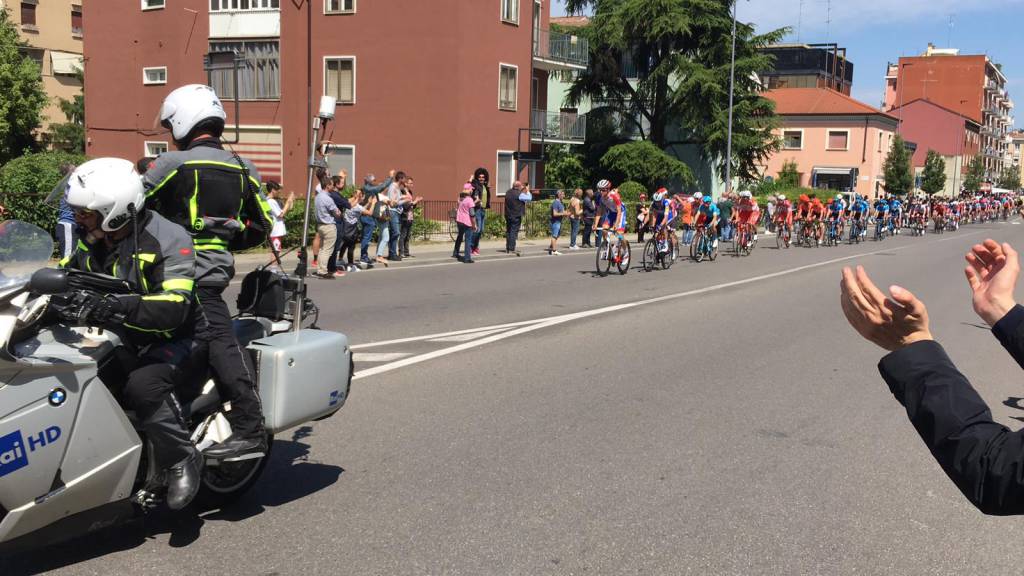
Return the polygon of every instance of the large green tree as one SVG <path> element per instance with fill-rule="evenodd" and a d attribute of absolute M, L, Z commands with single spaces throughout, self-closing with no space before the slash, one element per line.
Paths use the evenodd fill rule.
<path fill-rule="evenodd" d="M 669 186 L 678 182 L 685 188 L 694 182 L 692 171 L 686 164 L 667 154 L 650 141 L 638 141 L 616 145 L 605 154 L 601 161 L 603 167 L 617 179 L 634 181 L 644 185 L 647 189 L 652 190 L 660 186 Z"/>
<path fill-rule="evenodd" d="M 42 111 L 48 100 L 42 85 L 40 69 L 33 60 L 21 51 L 23 45 L 18 36 L 18 32 L 9 17 L 7 10 L 0 8 L 0 165 L 37 146 L 32 132 L 40 125 Z"/>
<path fill-rule="evenodd" d="M 966 192 L 974 194 L 980 190 L 981 185 L 985 180 L 985 169 L 983 157 L 979 154 L 974 157 L 967 169 L 963 183 L 963 187 Z"/>
<path fill-rule="evenodd" d="M 926 157 L 921 187 L 924 192 L 929 195 L 933 195 L 943 190 L 945 187 L 947 179 L 945 171 L 945 162 L 941 155 L 933 150 L 929 150 Z"/>
<path fill-rule="evenodd" d="M 1019 167 L 1006 167 L 1001 174 L 998 183 L 998 187 L 1016 191 L 1021 188 L 1021 177 Z"/>
<path fill-rule="evenodd" d="M 901 136 L 897 134 L 894 138 L 883 166 L 886 193 L 904 195 L 912 191 L 914 180 L 910 160 L 910 154 L 906 147 L 905 142 Z"/>
<path fill-rule="evenodd" d="M 67 121 L 63 123 L 51 124 L 50 129 L 52 142 L 55 148 L 75 153 L 85 153 L 85 117 L 84 94 L 77 94 L 70 100 L 59 98 L 59 105 Z M 80 70 L 75 76 L 84 85 L 84 74 Z"/>
<path fill-rule="evenodd" d="M 732 18 L 732 0 L 566 0 L 567 9 L 574 13 L 593 8 L 592 22 L 580 32 L 590 40 L 590 68 L 576 78 L 566 98 L 572 106 L 589 97 L 595 104 L 594 112 L 611 111 L 624 123 L 631 124 L 632 132 L 663 150 L 675 144 L 697 144 L 704 158 L 716 162 L 719 174 L 724 177 L 726 170 Z M 772 59 L 758 50 L 783 38 L 786 28 L 756 35 L 753 25 L 739 23 L 737 29 L 733 134 L 733 177 L 750 181 L 760 179 L 758 167 L 780 147 L 773 130 L 776 126 L 773 102 L 763 97 L 754 75 L 772 67 Z"/>

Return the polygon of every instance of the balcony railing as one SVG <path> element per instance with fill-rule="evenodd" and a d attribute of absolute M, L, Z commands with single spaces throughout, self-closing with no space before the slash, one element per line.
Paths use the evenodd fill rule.
<path fill-rule="evenodd" d="M 547 30 L 534 30 L 533 57 L 553 64 L 559 65 L 565 69 L 586 69 L 589 64 L 589 43 L 587 39 L 573 35 L 551 32 Z"/>
<path fill-rule="evenodd" d="M 582 143 L 586 137 L 586 116 L 581 114 L 566 112 L 551 112 L 543 110 L 531 110 L 531 124 L 532 140 L 537 141 L 541 140 L 559 142 Z"/>

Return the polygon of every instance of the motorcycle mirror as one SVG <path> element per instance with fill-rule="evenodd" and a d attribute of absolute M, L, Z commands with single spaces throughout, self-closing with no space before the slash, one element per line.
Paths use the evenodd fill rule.
<path fill-rule="evenodd" d="M 30 280 L 29 286 L 33 292 L 44 295 L 53 295 L 67 292 L 69 288 L 69 279 L 66 271 L 52 268 L 42 268 L 33 273 Z"/>

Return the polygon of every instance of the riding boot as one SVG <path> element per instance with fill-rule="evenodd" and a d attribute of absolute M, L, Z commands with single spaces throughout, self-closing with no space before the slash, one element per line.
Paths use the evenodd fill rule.
<path fill-rule="evenodd" d="M 167 485 L 167 505 L 172 510 L 179 510 L 187 506 L 196 495 L 200 487 L 201 479 L 202 457 L 192 443 L 180 415 L 180 409 L 172 396 L 163 401 L 154 413 L 141 424 L 153 448 L 155 466 L 165 476 Z"/>

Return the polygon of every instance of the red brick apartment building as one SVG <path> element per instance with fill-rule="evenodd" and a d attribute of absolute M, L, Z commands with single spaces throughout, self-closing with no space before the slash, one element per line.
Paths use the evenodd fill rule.
<path fill-rule="evenodd" d="M 517 174 L 540 185 L 542 165 L 516 160 L 515 152 L 539 152 L 540 142 L 580 144 L 585 134 L 585 119 L 555 103 L 549 113 L 547 97 L 548 74 L 586 70 L 589 50 L 584 39 L 548 32 L 550 4 L 541 0 L 130 0 L 115 10 L 104 2 L 84 3 L 90 34 L 85 43 L 88 155 L 136 158 L 173 147 L 169 133 L 153 124 L 164 95 L 181 84 L 210 82 L 221 96 L 229 116 L 225 139 L 233 140 L 237 121 L 240 141 L 232 147 L 255 160 L 264 178 L 281 180 L 287 188 L 301 190 L 306 181 L 311 116 L 324 93 L 338 97 L 335 120 L 323 136 L 334 143 L 328 160 L 334 170 L 347 169 L 354 184 L 369 172 L 384 176 L 391 167 L 404 170 L 417 179 L 417 193 L 429 199 L 450 199 L 478 166 L 489 168 L 498 194 L 507 189 Z M 232 71 L 206 71 L 207 54 L 233 51 L 239 60 L 239 112 L 236 120 Z"/>

